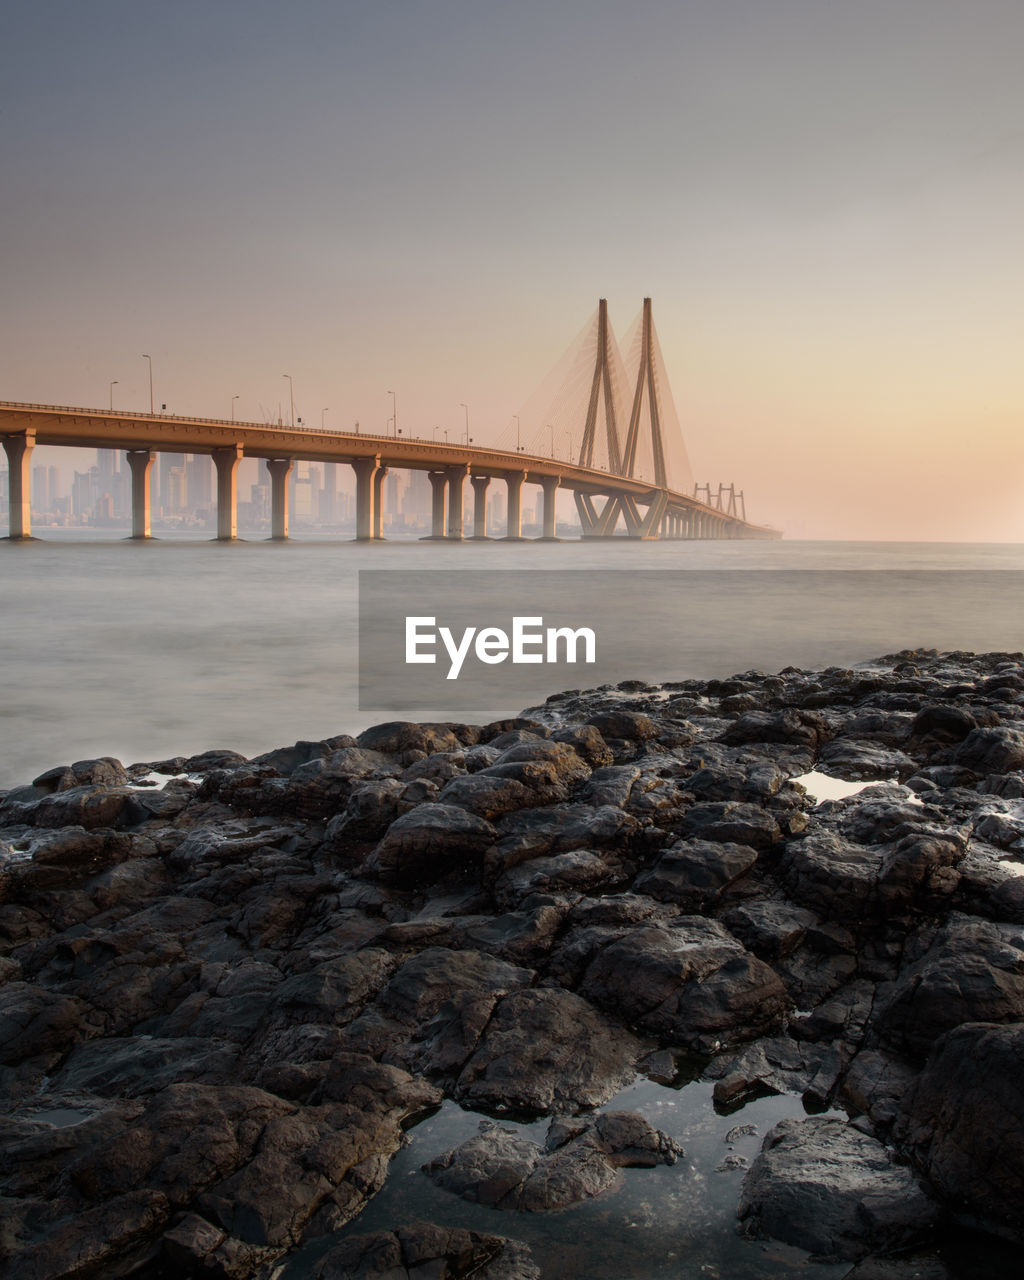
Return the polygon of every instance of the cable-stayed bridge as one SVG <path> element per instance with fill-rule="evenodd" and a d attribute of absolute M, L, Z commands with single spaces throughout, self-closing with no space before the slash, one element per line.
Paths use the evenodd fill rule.
<path fill-rule="evenodd" d="M 573 492 L 583 538 L 774 538 L 779 531 L 747 522 L 743 495 L 730 487 L 694 486 L 651 315 L 650 299 L 646 299 L 625 361 L 610 329 L 604 299 L 556 384 L 517 417 L 514 444 L 508 428 L 495 445 L 459 444 L 401 436 L 351 433 L 212 419 L 0 401 L 0 436 L 8 461 L 9 530 L 11 539 L 31 537 L 30 463 L 36 444 L 124 450 L 131 470 L 133 538 L 151 537 L 151 471 L 157 452 L 210 454 L 216 469 L 217 537 L 225 541 L 237 537 L 237 472 L 243 456 L 265 460 L 271 489 L 271 535 L 275 540 L 289 537 L 289 476 L 296 461 L 347 463 L 355 472 L 356 540 L 382 539 L 386 473 L 395 467 L 427 472 L 431 487 L 431 539 L 486 538 L 488 493 L 493 481 L 506 485 L 506 539 L 522 539 L 522 486 L 538 485 L 542 492 L 542 539 L 556 538 L 556 501 L 559 488 Z M 473 492 L 471 521 L 464 516 L 467 481 Z M 555 440 L 569 442 L 566 461 L 556 457 Z"/>

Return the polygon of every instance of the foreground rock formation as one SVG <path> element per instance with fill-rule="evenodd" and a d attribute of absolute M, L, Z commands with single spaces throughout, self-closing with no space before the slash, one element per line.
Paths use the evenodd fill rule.
<path fill-rule="evenodd" d="M 519 719 L 484 726 L 392 724 L 247 760 L 229 750 L 126 768 L 109 758 L 59 767 L 0 797 L 0 1226 L 0 1269 L 25 1280 L 96 1276 L 267 1278 L 296 1249 L 322 1239 L 315 1275 L 539 1276 L 516 1232 L 520 1214 L 560 1210 L 615 1188 L 623 1166 L 673 1163 L 673 1176 L 689 1176 L 677 1145 L 638 1116 L 600 1110 L 637 1072 L 668 1080 L 683 1057 L 697 1055 L 723 1109 L 770 1091 L 799 1093 L 812 1116 L 773 1129 L 743 1186 L 739 1228 L 854 1264 L 850 1276 L 901 1275 L 900 1264 L 871 1259 L 927 1245 L 944 1223 L 962 1223 L 1020 1241 L 1024 1229 L 1024 656 L 908 652 L 850 671 L 798 672 L 564 693 Z M 459 1197 L 505 1208 L 494 1236 L 409 1220 L 387 1232 L 333 1239 L 383 1184 L 407 1126 L 447 1098 L 494 1116 L 555 1116 L 543 1149 L 494 1125 L 433 1164 L 428 1174 Z M 818 804 L 794 779 L 814 769 L 873 784 L 847 799 Z M 953 1275 L 931 1258 L 918 1273 Z"/>

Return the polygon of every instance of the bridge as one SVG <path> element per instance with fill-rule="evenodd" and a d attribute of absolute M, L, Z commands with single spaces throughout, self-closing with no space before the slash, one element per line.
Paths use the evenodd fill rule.
<path fill-rule="evenodd" d="M 541 540 L 556 540 L 556 497 L 559 487 L 573 492 L 584 538 L 776 538 L 779 531 L 746 522 L 743 495 L 721 485 L 713 498 L 710 485 L 684 492 L 673 486 L 673 455 L 682 449 L 682 434 L 665 428 L 674 413 L 660 365 L 649 300 L 645 298 L 629 414 L 624 410 L 625 371 L 608 327 L 606 302 L 600 302 L 592 341 L 593 368 L 585 411 L 573 418 L 581 445 L 575 460 L 564 461 L 522 449 L 451 443 L 392 435 L 325 431 L 312 428 L 0 401 L 0 438 L 8 459 L 9 537 L 31 538 L 30 461 L 35 445 L 72 446 L 124 450 L 131 473 L 133 538 L 151 537 L 150 474 L 157 452 L 211 455 L 216 471 L 217 539 L 237 538 L 237 469 L 243 456 L 265 460 L 271 489 L 271 538 L 281 540 L 289 536 L 288 478 L 296 461 L 347 463 L 355 472 L 356 540 L 373 542 L 382 538 L 384 479 L 390 468 L 426 471 L 432 489 L 430 538 L 457 541 L 466 537 L 465 485 L 473 490 L 472 538 L 486 538 L 488 488 L 495 480 L 507 486 L 506 540 L 522 540 L 522 485 L 538 484 L 543 492 Z"/>

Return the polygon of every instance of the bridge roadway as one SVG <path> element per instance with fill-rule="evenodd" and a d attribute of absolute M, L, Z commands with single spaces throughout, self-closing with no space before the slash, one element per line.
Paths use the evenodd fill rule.
<path fill-rule="evenodd" d="M 132 472 L 133 538 L 150 538 L 150 472 L 157 452 L 210 454 L 217 470 L 217 539 L 230 540 L 237 536 L 237 469 L 242 456 L 265 459 L 271 483 L 272 539 L 285 539 L 289 533 L 288 477 L 295 461 L 348 463 L 354 469 L 356 484 L 356 540 L 371 541 L 382 539 L 383 481 L 389 467 L 427 471 L 432 488 L 432 538 L 459 540 L 465 536 L 463 493 L 467 478 L 474 489 L 473 538 L 486 538 L 487 488 L 493 479 L 507 484 L 507 540 L 521 540 L 521 494 L 523 483 L 539 484 L 543 492 L 543 539 L 555 540 L 555 500 L 559 486 L 573 490 L 584 538 L 614 537 L 621 516 L 627 536 L 635 538 L 775 538 L 779 531 L 745 522 L 736 515 L 650 482 L 539 456 L 467 444 L 440 443 L 411 437 L 336 432 L 231 421 L 0 401 L 0 436 L 8 461 L 10 538 L 30 538 L 30 461 L 34 445 L 124 449 Z"/>

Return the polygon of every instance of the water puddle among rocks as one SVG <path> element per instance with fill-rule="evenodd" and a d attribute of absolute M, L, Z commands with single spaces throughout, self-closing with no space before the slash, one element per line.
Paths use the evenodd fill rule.
<path fill-rule="evenodd" d="M 90 1110 L 83 1110 L 72 1108 L 53 1108 L 34 1112 L 31 1116 L 32 1120 L 41 1122 L 57 1128 L 67 1128 L 72 1127 L 92 1118 L 96 1113 Z"/>
<path fill-rule="evenodd" d="M 464 1200 L 434 1184 L 422 1171 L 423 1164 L 479 1133 L 487 1118 L 449 1102 L 408 1132 L 409 1143 L 393 1158 L 386 1185 L 361 1214 L 341 1232 L 316 1240 L 292 1257 L 280 1274 L 280 1280 L 309 1280 L 322 1256 L 347 1237 L 392 1229 L 419 1220 L 519 1239 L 528 1244 L 545 1280 L 776 1280 L 798 1271 L 803 1280 L 819 1280 L 846 1275 L 851 1264 L 826 1265 L 810 1262 L 805 1252 L 773 1241 L 748 1241 L 737 1233 L 736 1208 L 745 1171 L 758 1152 L 765 1133 L 781 1119 L 806 1115 L 797 1096 L 775 1095 L 750 1102 L 739 1112 L 722 1116 L 713 1109 L 711 1084 L 692 1083 L 679 1090 L 642 1078 L 616 1095 L 601 1110 L 635 1110 L 683 1146 L 686 1154 L 673 1165 L 623 1169 L 620 1185 L 596 1198 L 559 1211 L 527 1213 L 486 1207 Z M 550 1119 L 527 1123 L 501 1120 L 502 1126 L 543 1145 Z"/>

